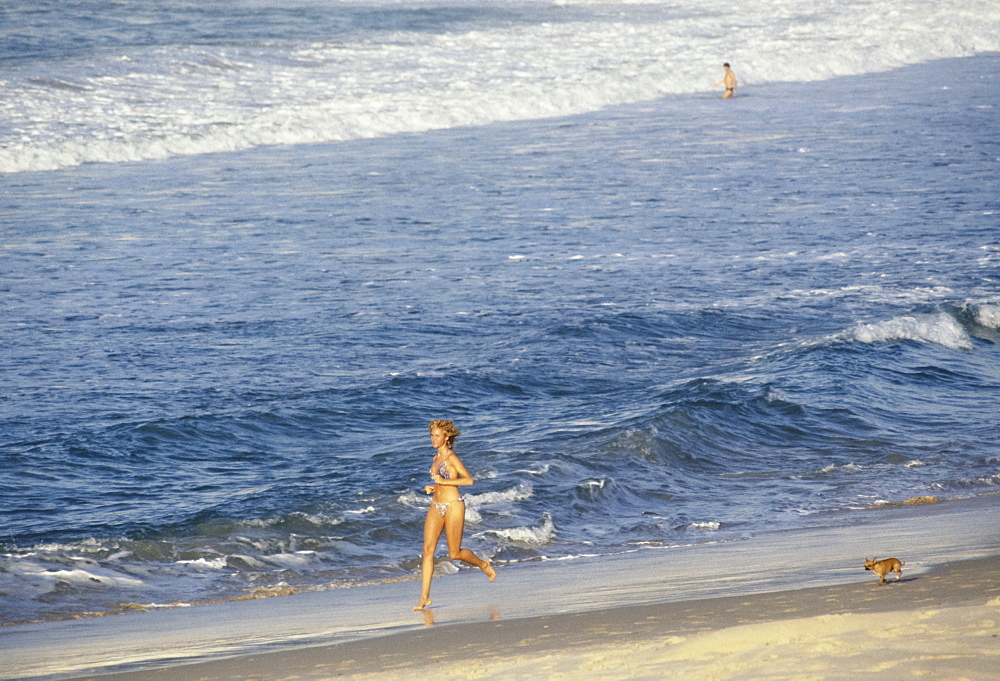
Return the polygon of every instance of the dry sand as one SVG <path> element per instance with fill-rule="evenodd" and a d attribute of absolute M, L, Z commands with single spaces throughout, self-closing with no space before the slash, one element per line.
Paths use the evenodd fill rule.
<path fill-rule="evenodd" d="M 110 681 L 258 681 L 342 679 L 366 680 L 415 678 L 450 679 L 673 679 L 858 679 L 863 674 L 878 674 L 880 679 L 962 679 L 992 681 L 1000 680 L 1000 556 L 949 563 L 927 572 L 880 585 L 874 576 L 866 582 L 751 595 L 623 607 L 572 614 L 433 626 L 433 609 L 428 612 L 426 629 L 360 641 L 254 655 L 163 669 L 82 678 Z"/>

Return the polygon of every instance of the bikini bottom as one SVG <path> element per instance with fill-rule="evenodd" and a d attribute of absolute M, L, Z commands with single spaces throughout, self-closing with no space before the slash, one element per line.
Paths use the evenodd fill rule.
<path fill-rule="evenodd" d="M 464 497 L 460 496 L 454 501 L 441 504 L 439 503 L 434 503 L 432 504 L 436 509 L 441 517 L 445 517 L 448 511 L 451 504 L 457 502 L 465 502 Z"/>

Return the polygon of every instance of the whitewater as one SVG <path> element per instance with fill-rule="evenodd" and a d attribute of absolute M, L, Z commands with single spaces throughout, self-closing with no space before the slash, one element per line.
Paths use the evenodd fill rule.
<path fill-rule="evenodd" d="M 0 11 L 7 39 L 0 55 L 0 173 L 14 173 L 65 168 L 87 163 L 136 161 L 282 145 L 343 141 L 411 132 L 576 114 L 614 105 L 710 91 L 723 60 L 735 63 L 741 85 L 822 80 L 847 75 L 878 72 L 935 59 L 966 56 L 1000 50 L 1000 9 L 990 0 L 844 2 L 840 0 L 768 1 L 737 7 L 725 2 L 607 2 L 602 0 L 494 2 L 299 1 L 280 5 L 250 0 L 204 3 L 82 0 L 77 2 L 13 3 Z"/>

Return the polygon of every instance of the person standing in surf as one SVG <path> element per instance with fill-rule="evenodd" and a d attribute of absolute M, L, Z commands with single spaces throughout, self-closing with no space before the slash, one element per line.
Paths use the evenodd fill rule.
<path fill-rule="evenodd" d="M 724 84 L 726 89 L 722 97 L 726 99 L 732 98 L 736 92 L 737 80 L 735 75 L 731 69 L 729 63 L 723 63 L 724 73 L 724 78 L 716 83 L 713 87 L 717 87 L 722 84 Z"/>
<path fill-rule="evenodd" d="M 475 482 L 451 447 L 460 432 L 452 420 L 437 419 L 430 422 L 429 427 L 431 444 L 437 450 L 429 473 L 435 484 L 424 486 L 425 493 L 434 495 L 425 517 L 422 562 L 422 591 L 420 600 L 413 610 L 422 610 L 431 604 L 430 590 L 434 569 L 434 554 L 443 530 L 446 536 L 450 559 L 463 561 L 479 568 L 488 576 L 491 582 L 495 580 L 496 574 L 489 560 L 481 559 L 471 551 L 461 547 L 465 518 L 465 503 L 457 488 L 461 486 L 470 486 Z"/>

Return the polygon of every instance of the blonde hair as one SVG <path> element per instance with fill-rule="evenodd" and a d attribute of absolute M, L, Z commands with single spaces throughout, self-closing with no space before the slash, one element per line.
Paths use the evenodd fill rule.
<path fill-rule="evenodd" d="M 455 425 L 452 419 L 437 419 L 431 421 L 428 427 L 430 431 L 436 428 L 440 429 L 447 438 L 448 445 L 451 446 L 461 432 Z"/>

